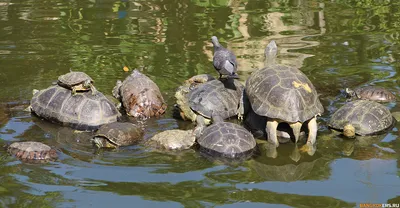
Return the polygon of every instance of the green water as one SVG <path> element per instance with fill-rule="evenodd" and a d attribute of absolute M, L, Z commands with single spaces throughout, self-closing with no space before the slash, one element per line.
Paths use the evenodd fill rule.
<path fill-rule="evenodd" d="M 74 1 L 50 0 L 44 1 L 2 0 L 0 4 L 0 131 L 1 143 L 31 140 L 40 141 L 59 149 L 60 158 L 57 162 L 41 165 L 24 164 L 12 157 L 0 157 L 0 207 L 247 207 L 358 207 L 359 203 L 400 203 L 400 159 L 399 124 L 386 134 L 366 139 L 348 140 L 332 135 L 326 124 L 331 114 L 346 101 L 340 91 L 346 87 L 369 85 L 385 86 L 399 97 L 399 84 L 400 2 L 395 0 L 358 1 L 354 0 L 283 0 L 279 1 L 243 0 L 186 0 L 164 1 L 102 0 Z M 231 166 L 205 159 L 195 151 L 186 151 L 179 154 L 168 154 L 150 151 L 142 146 L 134 146 L 115 151 L 95 152 L 88 142 L 89 133 L 75 134 L 69 129 L 45 122 L 22 111 L 32 96 L 32 89 L 46 88 L 61 74 L 67 73 L 70 69 L 84 71 L 94 79 L 97 89 L 109 95 L 117 79 L 123 79 L 129 74 L 122 70 L 125 65 L 131 69 L 146 65 L 143 72 L 158 84 L 169 106 L 164 117 L 147 121 L 146 139 L 165 129 L 188 128 L 185 122 L 171 118 L 175 89 L 186 79 L 196 74 L 205 73 L 217 75 L 212 66 L 212 47 L 210 39 L 212 35 L 218 36 L 221 43 L 231 49 L 238 56 L 239 72 L 242 82 L 253 71 L 263 65 L 263 49 L 270 40 L 276 40 L 279 48 L 278 63 L 299 67 L 315 85 L 326 111 L 319 119 L 318 146 L 314 157 L 301 152 L 301 158 L 292 159 L 296 149 L 294 144 L 280 145 L 277 159 L 268 158 L 262 150 L 261 156 L 238 165 Z M 386 105 L 393 111 L 400 111 L 399 107 L 394 103 Z M 385 151 L 376 145 L 393 149 L 395 153 Z M 6 156 L 6 152 L 2 149 L 0 155 Z"/>

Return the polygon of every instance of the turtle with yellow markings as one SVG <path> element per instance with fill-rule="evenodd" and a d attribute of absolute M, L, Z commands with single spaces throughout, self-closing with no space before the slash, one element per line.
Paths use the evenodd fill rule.
<path fill-rule="evenodd" d="M 314 145 L 316 140 L 318 126 L 317 125 L 316 117 L 325 111 L 319 99 L 315 88 L 307 76 L 298 69 L 293 67 L 276 64 L 275 61 L 278 49 L 275 41 L 271 41 L 265 49 L 265 67 L 252 73 L 246 82 L 245 91 L 248 101 L 254 112 L 259 115 L 267 118 L 266 129 L 268 140 L 277 147 L 279 144 L 277 137 L 277 127 L 279 123 L 284 122 L 288 123 L 293 131 L 296 143 L 300 135 L 300 130 L 303 124 L 307 124 L 308 135 L 307 144 Z"/>

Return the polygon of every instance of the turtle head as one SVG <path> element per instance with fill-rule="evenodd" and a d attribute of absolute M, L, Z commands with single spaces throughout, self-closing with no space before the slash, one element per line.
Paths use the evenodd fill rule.
<path fill-rule="evenodd" d="M 109 142 L 108 141 L 105 137 L 101 136 L 97 136 L 99 135 L 95 136 L 91 139 L 91 140 L 94 146 L 100 149 L 101 148 L 115 148 L 115 145 L 114 145 Z"/>
<path fill-rule="evenodd" d="M 212 43 L 214 47 L 214 48 L 218 48 L 222 46 L 220 44 L 217 37 L 216 36 L 212 36 L 211 39 Z"/>
<path fill-rule="evenodd" d="M 120 89 L 122 85 L 122 81 L 121 80 L 117 80 L 116 85 L 113 89 L 112 91 L 112 95 L 117 99 L 120 99 Z"/>
<path fill-rule="evenodd" d="M 91 80 L 89 79 L 88 79 L 84 81 L 83 86 L 86 88 L 90 88 L 92 84 Z"/>
<path fill-rule="evenodd" d="M 273 39 L 267 46 L 265 49 L 264 53 L 265 57 L 265 61 L 264 62 L 265 66 L 273 64 L 275 64 L 275 57 L 276 59 L 278 49 L 275 41 Z"/>
<path fill-rule="evenodd" d="M 351 88 L 346 88 L 345 91 L 347 97 L 354 97 L 356 95 L 355 91 L 350 89 Z"/>
<path fill-rule="evenodd" d="M 355 138 L 355 127 L 352 125 L 348 123 L 348 124 L 345 125 L 343 129 L 343 135 L 349 138 Z"/>

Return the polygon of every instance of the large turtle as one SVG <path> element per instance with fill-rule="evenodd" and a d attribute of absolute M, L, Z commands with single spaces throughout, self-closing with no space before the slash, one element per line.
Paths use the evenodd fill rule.
<path fill-rule="evenodd" d="M 229 78 L 227 79 L 211 80 L 198 85 L 192 88 L 187 88 L 183 87 L 178 89 L 175 95 L 181 111 L 181 115 L 187 119 L 196 122 L 199 127 L 203 127 L 210 123 L 211 113 L 214 112 L 225 119 L 238 115 L 240 101 L 243 91 L 243 85 L 235 79 Z M 201 131 L 201 128 L 197 128 L 196 134 Z"/>
<path fill-rule="evenodd" d="M 96 133 L 92 140 L 93 144 L 98 148 L 116 148 L 122 146 L 127 146 L 132 145 L 136 143 L 143 137 L 144 133 L 143 129 L 139 126 L 132 123 L 126 122 L 113 122 L 115 123 L 106 124 L 100 127 Z"/>
<path fill-rule="evenodd" d="M 128 115 L 133 117 L 144 118 L 144 119 L 156 116 L 156 117 L 161 115 L 165 113 L 167 106 L 161 93 L 158 86 L 149 78 L 135 69 L 122 83 L 119 79 L 116 85 L 113 90 L 113 94 L 116 98 L 121 100 L 122 104 L 126 111 Z"/>
<path fill-rule="evenodd" d="M 29 141 L 25 142 L 15 142 L 10 145 L 7 147 L 7 151 L 10 155 L 14 155 L 17 158 L 24 162 L 33 163 L 40 163 L 57 160 L 58 156 L 57 151 L 49 146 L 39 142 Z"/>
<path fill-rule="evenodd" d="M 219 42 L 217 37 L 213 35 L 211 39 L 214 47 L 213 63 L 214 67 L 220 75 L 220 79 L 223 75 L 224 76 L 232 78 L 238 78 L 237 71 L 237 64 L 236 57 L 233 53 L 233 52 L 223 47 Z"/>
<path fill-rule="evenodd" d="M 203 129 L 200 135 L 197 139 L 197 143 L 199 144 L 201 152 L 209 156 L 215 156 L 225 158 L 230 158 L 235 159 L 246 158 L 250 156 L 254 151 L 256 146 L 256 142 L 252 134 L 243 127 L 237 124 L 232 123 L 223 121 L 223 117 L 213 112 L 212 115 L 213 124 Z"/>
<path fill-rule="evenodd" d="M 109 123 L 116 122 L 120 114 L 113 104 L 100 92 L 98 92 L 94 95 L 89 92 L 85 92 L 79 93 L 74 96 L 71 95 L 70 90 L 64 88 L 57 85 L 53 85 L 46 89 L 40 90 L 41 91 L 34 90 L 34 94 L 29 107 L 29 110 L 33 112 L 38 116 L 48 120 L 80 130 L 97 130 L 101 125 Z"/>
<path fill-rule="evenodd" d="M 157 133 L 146 142 L 147 145 L 150 146 L 160 149 L 169 150 L 183 150 L 188 149 L 194 145 L 195 143 L 195 135 L 193 134 L 193 130 L 187 130 L 173 129 L 171 130 L 167 130 Z"/>
<path fill-rule="evenodd" d="M 271 41 L 265 49 L 265 68 L 253 72 L 247 80 L 245 91 L 252 108 L 256 114 L 267 117 L 266 131 L 268 136 L 268 141 L 279 147 L 276 130 L 279 123 L 284 122 L 288 123 L 293 130 L 296 143 L 300 134 L 300 130 L 303 123 L 307 122 L 308 126 L 308 135 L 307 144 L 314 144 L 317 136 L 317 128 L 316 116 L 322 114 L 324 110 L 313 85 L 306 75 L 298 69 L 293 67 L 275 64 L 275 60 L 277 53 L 277 47 L 275 41 Z"/>
<path fill-rule="evenodd" d="M 370 100 L 380 102 L 392 102 L 396 101 L 396 96 L 391 92 L 383 87 L 375 86 L 363 86 L 365 87 L 360 87 L 353 90 L 346 88 L 345 91 L 348 97 L 353 98 L 368 100 Z"/>
<path fill-rule="evenodd" d="M 383 105 L 373 101 L 365 100 L 357 100 L 347 103 L 341 107 L 332 115 L 328 124 L 329 127 L 338 130 L 343 130 L 343 135 L 350 138 L 354 138 L 356 134 L 363 136 L 368 135 L 374 134 L 378 134 L 392 127 L 395 121 L 395 120 L 387 107 Z"/>
<path fill-rule="evenodd" d="M 83 72 L 74 71 L 70 71 L 69 73 L 62 75 L 58 77 L 58 85 L 72 90 L 72 95 L 76 95 L 78 91 L 87 91 L 91 90 L 93 95 L 97 92 L 97 91 L 93 85 L 93 79 L 85 73 Z"/>

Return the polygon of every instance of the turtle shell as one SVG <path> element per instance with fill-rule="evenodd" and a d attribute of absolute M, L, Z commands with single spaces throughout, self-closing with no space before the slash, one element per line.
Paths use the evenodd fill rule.
<path fill-rule="evenodd" d="M 86 81 L 87 80 L 91 80 L 89 81 L 93 82 L 92 78 L 90 76 L 83 72 L 69 72 L 69 73 L 62 75 L 58 77 L 58 82 L 61 84 L 69 87 L 80 84 Z"/>
<path fill-rule="evenodd" d="M 393 93 L 386 89 L 382 87 L 376 86 L 366 86 L 364 87 L 360 87 L 355 89 L 354 91 L 358 99 L 363 99 L 375 101 L 384 102 L 389 102 L 396 101 L 396 97 Z"/>
<path fill-rule="evenodd" d="M 304 122 L 315 116 L 323 113 L 324 109 L 319 99 L 315 88 L 306 75 L 296 68 L 288 66 L 278 65 L 273 65 L 253 72 L 246 82 L 246 93 L 253 109 L 258 115 L 279 119 L 288 122 Z"/>
<path fill-rule="evenodd" d="M 103 94 L 99 92 L 95 95 L 89 92 L 80 93 L 74 96 L 71 95 L 71 91 L 57 85 L 49 87 L 34 94 L 31 103 L 31 110 L 38 116 L 48 120 L 80 130 L 97 130 L 101 125 L 109 123 L 116 122 L 119 115 L 120 115 L 114 104 L 109 101 Z"/>
<path fill-rule="evenodd" d="M 330 120 L 328 126 L 334 129 L 342 130 L 346 124 L 351 124 L 355 129 L 355 133 L 362 136 L 367 135 L 376 134 L 388 129 L 393 126 L 394 120 L 388 108 L 385 106 L 376 102 L 367 100 L 356 100 L 346 104 L 340 108 L 332 115 Z"/>
<path fill-rule="evenodd" d="M 34 163 L 38 163 L 52 161 L 57 159 L 58 155 L 56 151 L 49 146 L 39 142 L 27 141 L 29 142 L 15 142 L 8 146 L 7 150 L 9 154 L 13 155 L 19 159 L 25 162 Z"/>
<path fill-rule="evenodd" d="M 148 140 L 147 145 L 155 147 L 159 149 L 174 150 L 181 150 L 188 149 L 195 144 L 195 137 L 193 134 L 193 130 L 187 130 L 173 129 L 171 130 L 167 130 L 158 133 Z"/>
<path fill-rule="evenodd" d="M 161 93 L 158 86 L 148 77 L 137 70 L 133 70 L 133 71 L 122 83 L 118 90 L 124 107 L 129 116 L 144 118 L 159 116 L 165 113 L 167 106 Z"/>
<path fill-rule="evenodd" d="M 197 140 L 197 142 L 200 146 L 200 151 L 208 155 L 212 156 L 216 156 L 228 158 L 237 158 L 246 157 L 250 154 L 252 154 L 256 146 L 256 142 L 252 134 L 243 127 L 237 124 L 232 123 L 228 122 L 219 122 L 206 127 L 203 131 L 201 135 Z"/>
<path fill-rule="evenodd" d="M 211 118 L 212 111 L 221 116 L 223 120 L 224 119 L 237 115 L 237 111 L 239 106 L 241 96 L 242 96 L 244 86 L 238 81 L 234 79 L 227 79 L 223 80 L 212 80 L 204 83 L 195 87 L 187 94 L 190 108 L 197 113 L 207 118 Z"/>
<path fill-rule="evenodd" d="M 144 133 L 143 129 L 136 125 L 132 123 L 124 122 L 113 122 L 115 123 L 106 124 L 100 127 L 96 133 L 95 137 L 99 137 L 99 136 L 107 138 L 110 142 L 115 144 L 118 146 L 128 146 L 137 143 L 142 137 Z"/>

